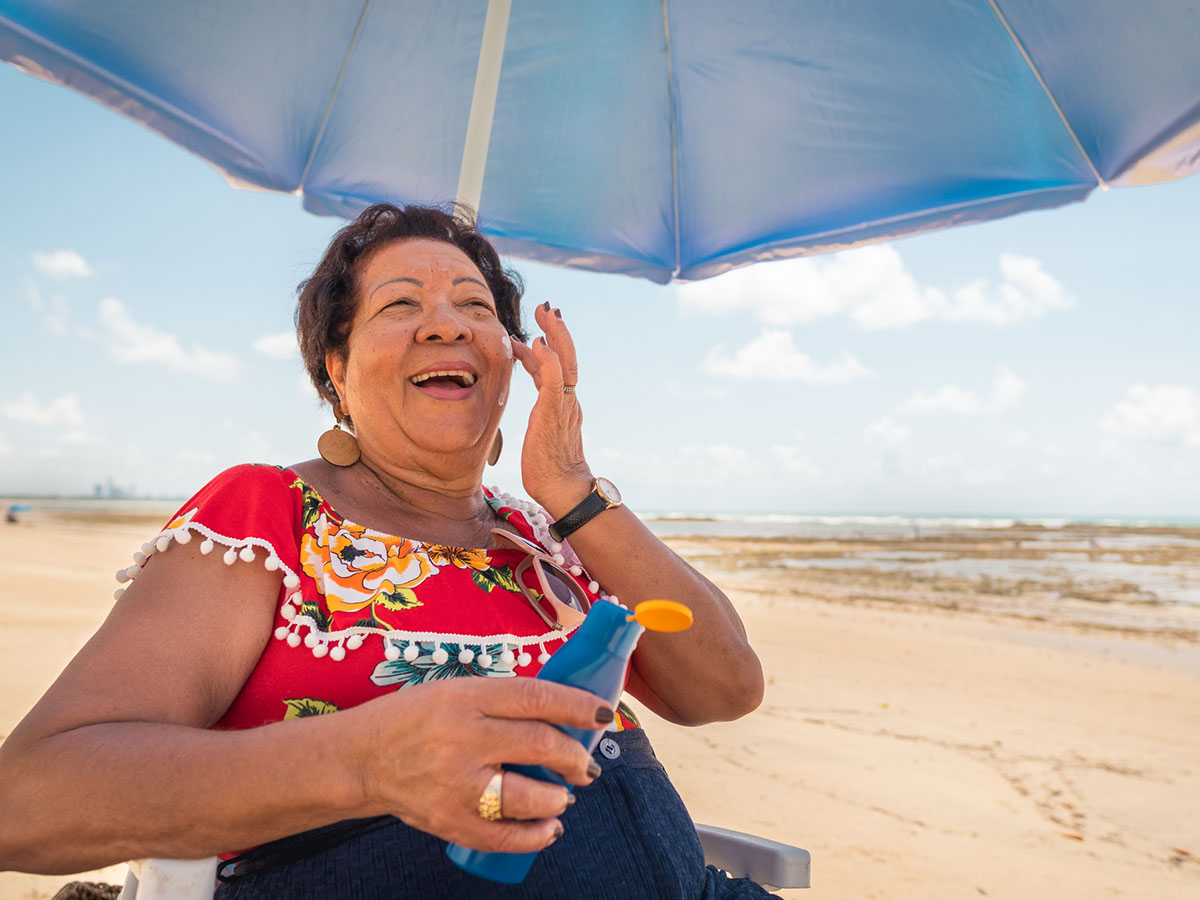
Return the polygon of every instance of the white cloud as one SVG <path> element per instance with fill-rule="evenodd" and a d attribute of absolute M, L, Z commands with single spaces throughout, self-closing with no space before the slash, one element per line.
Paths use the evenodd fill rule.
<path fill-rule="evenodd" d="M 800 455 L 798 448 L 786 445 L 775 445 L 770 448 L 773 457 L 777 465 L 781 466 L 784 471 L 809 479 L 815 479 L 821 475 L 821 469 Z"/>
<path fill-rule="evenodd" d="M 887 446 L 897 446 L 906 442 L 913 432 L 911 427 L 897 422 L 889 415 L 885 415 L 880 418 L 868 424 L 863 432 L 868 436 L 877 439 Z"/>
<path fill-rule="evenodd" d="M 32 279 L 26 279 L 25 283 L 27 296 L 31 306 L 36 311 L 43 312 L 43 320 L 49 330 L 57 335 L 62 336 L 68 334 L 68 321 L 71 313 L 65 297 L 61 295 L 52 296 L 49 305 Z"/>
<path fill-rule="evenodd" d="M 676 287 L 682 306 L 709 314 L 734 314 L 746 312 L 765 322 L 777 325 L 798 324 L 845 313 L 860 328 L 871 330 L 902 328 L 924 320 L 981 322 L 995 326 L 1006 326 L 1074 305 L 1074 298 L 1055 278 L 1044 271 L 1039 260 L 1007 253 L 999 256 L 1000 281 L 980 278 L 950 289 L 920 284 L 891 245 L 874 245 L 831 255 L 757 264 L 732 271 L 722 276 Z"/>
<path fill-rule="evenodd" d="M 896 408 L 896 414 L 917 413 L 923 414 L 942 413 L 965 415 L 1006 410 L 1016 406 L 1027 389 L 1027 384 L 1006 367 L 1002 366 L 993 382 L 990 392 L 982 395 L 973 390 L 953 385 L 942 385 L 930 394 L 919 390 Z"/>
<path fill-rule="evenodd" d="M 266 334 L 256 339 L 253 344 L 255 350 L 269 357 L 276 359 L 288 359 L 298 356 L 298 347 L 295 331 L 285 331 L 287 332 Z"/>
<path fill-rule="evenodd" d="M 1119 437 L 1165 444 L 1181 444 L 1192 447 L 1200 447 L 1200 396 L 1188 387 L 1167 384 L 1154 387 L 1136 385 L 1128 388 L 1125 395 L 1102 420 L 1104 430 Z"/>
<path fill-rule="evenodd" d="M 25 392 L 19 400 L 4 404 L 0 409 L 7 418 L 43 426 L 52 426 L 76 428 L 82 425 L 83 417 L 77 398 L 74 394 L 65 394 L 46 404 L 41 404 L 32 393 Z"/>
<path fill-rule="evenodd" d="M 57 439 L 60 444 L 87 446 L 85 445 L 100 445 L 106 443 L 105 438 L 80 429 L 75 429 L 60 434 Z"/>
<path fill-rule="evenodd" d="M 936 481 L 951 479 L 967 485 L 983 485 L 1001 483 L 1008 477 L 1008 465 L 1004 463 L 980 463 L 968 462 L 960 453 L 955 453 L 937 455 L 927 458 L 920 464 L 921 475 Z"/>
<path fill-rule="evenodd" d="M 703 364 L 704 371 L 711 376 L 781 381 L 799 380 L 808 383 L 843 383 L 866 377 L 873 374 L 851 354 L 845 351 L 834 361 L 821 365 L 795 347 L 791 333 L 785 330 L 764 329 L 760 336 L 739 349 L 731 356 L 727 354 L 723 344 L 712 348 Z"/>
<path fill-rule="evenodd" d="M 144 363 L 161 365 L 172 371 L 188 373 L 219 381 L 230 381 L 239 373 L 241 364 L 233 354 L 196 347 L 186 351 L 176 336 L 160 330 L 154 326 L 136 321 L 124 305 L 118 299 L 108 298 L 100 302 L 100 320 L 107 330 L 106 342 L 109 355 L 118 363 L 133 364 Z"/>
<path fill-rule="evenodd" d="M 69 249 L 49 252 L 35 252 L 32 257 L 33 264 L 38 271 L 53 278 L 63 280 L 70 278 L 86 278 L 95 274 L 90 266 L 78 252 Z"/>

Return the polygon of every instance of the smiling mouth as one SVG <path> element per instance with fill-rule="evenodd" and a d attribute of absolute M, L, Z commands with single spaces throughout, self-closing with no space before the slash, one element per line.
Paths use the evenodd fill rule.
<path fill-rule="evenodd" d="M 471 387 L 476 381 L 476 376 L 466 370 L 443 370 L 423 373 L 409 378 L 410 382 L 416 386 L 426 388 L 453 388 L 463 389 Z"/>

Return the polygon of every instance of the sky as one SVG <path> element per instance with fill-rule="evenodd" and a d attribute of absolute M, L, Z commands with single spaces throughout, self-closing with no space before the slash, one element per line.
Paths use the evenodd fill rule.
<path fill-rule="evenodd" d="M 989 515 L 1200 518 L 1200 176 L 1166 184 L 1093 193 L 1088 202 L 824 256 L 757 265 L 684 287 L 510 261 L 526 280 L 526 325 L 537 302 L 560 306 L 579 348 L 585 446 L 593 472 L 610 477 L 637 511 Z M 305 214 L 297 197 L 231 189 L 209 164 L 84 97 L 0 64 L 0 494 L 86 495 L 108 483 L 143 496 L 187 497 L 224 467 L 247 461 L 288 464 L 315 456 L 315 439 L 333 422 L 304 376 L 291 331 L 296 285 L 311 271 L 340 221 Z M 520 494 L 519 447 L 534 391 L 518 377 L 504 421 L 506 453 L 485 480 Z"/>

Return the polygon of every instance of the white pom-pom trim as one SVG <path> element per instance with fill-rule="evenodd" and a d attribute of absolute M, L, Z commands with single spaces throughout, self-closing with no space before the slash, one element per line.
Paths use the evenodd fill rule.
<path fill-rule="evenodd" d="M 164 552 L 169 548 L 170 542 L 170 536 L 164 535 L 157 538 L 155 545 L 156 550 L 160 552 Z"/>
<path fill-rule="evenodd" d="M 233 565 L 237 559 L 237 551 L 231 547 L 223 554 L 223 562 L 227 565 Z"/>
<path fill-rule="evenodd" d="M 341 661 L 345 658 L 346 652 L 343 646 L 337 645 L 330 649 L 329 654 L 330 658 L 335 661 Z"/>
<path fill-rule="evenodd" d="M 287 642 L 290 647 L 295 648 L 301 644 L 301 639 L 298 633 L 293 632 L 287 636 Z"/>
<path fill-rule="evenodd" d="M 395 661 L 400 658 L 401 652 L 398 646 L 393 642 L 388 641 L 385 651 L 385 658 L 389 661 Z"/>
<path fill-rule="evenodd" d="M 415 661 L 418 657 L 420 652 L 417 643 L 410 643 L 405 649 L 403 655 L 405 660 L 409 662 Z"/>
<path fill-rule="evenodd" d="M 432 654 L 432 660 L 435 665 L 443 665 L 448 661 L 449 655 L 447 651 L 442 647 L 438 647 Z"/>
<path fill-rule="evenodd" d="M 200 550 L 203 555 L 207 555 L 211 553 L 214 548 L 214 542 L 210 539 L 205 539 L 200 546 Z"/>
<path fill-rule="evenodd" d="M 460 664 L 469 665 L 474 660 L 475 656 L 474 652 L 464 647 L 458 654 L 457 659 Z"/>

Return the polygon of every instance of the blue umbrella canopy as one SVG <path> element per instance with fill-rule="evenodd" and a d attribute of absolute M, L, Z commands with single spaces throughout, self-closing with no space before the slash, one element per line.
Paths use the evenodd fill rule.
<path fill-rule="evenodd" d="M 479 207 L 483 229 L 510 255 L 663 281 L 704 278 L 749 262 L 816 253 L 1080 200 L 1097 188 L 1182 178 L 1200 168 L 1200 4 L 1183 0 L 853 0 L 841 3 L 764 0 L 512 0 L 430 3 L 413 0 L 207 0 L 202 4 L 152 0 L 0 0 L 0 57 L 37 77 L 65 84 L 126 115 L 210 161 L 235 185 L 296 193 L 314 214 L 349 216 L 373 201 L 444 203 L 458 198 Z"/>

